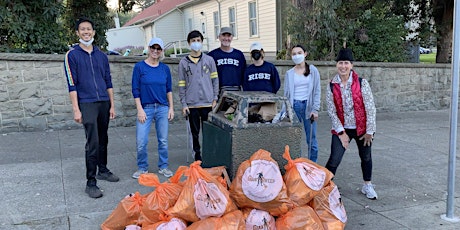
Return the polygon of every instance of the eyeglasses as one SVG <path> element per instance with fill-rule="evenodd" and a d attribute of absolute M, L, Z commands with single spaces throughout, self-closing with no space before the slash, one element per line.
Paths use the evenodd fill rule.
<path fill-rule="evenodd" d="M 162 49 L 163 48 L 159 47 L 150 46 L 150 50 L 151 48 L 154 52 L 155 50 L 158 51 L 162 51 Z"/>

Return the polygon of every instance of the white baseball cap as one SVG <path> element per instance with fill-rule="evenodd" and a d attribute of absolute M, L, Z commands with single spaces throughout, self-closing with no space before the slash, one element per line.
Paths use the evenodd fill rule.
<path fill-rule="evenodd" d="M 252 52 L 254 50 L 259 50 L 259 51 L 263 49 L 261 44 L 259 42 L 255 42 L 251 44 L 250 48 L 250 52 Z"/>
<path fill-rule="evenodd" d="M 155 37 L 151 39 L 148 45 L 150 47 L 156 44 L 160 46 L 161 49 L 164 49 L 164 44 L 162 40 L 162 39 Z"/>

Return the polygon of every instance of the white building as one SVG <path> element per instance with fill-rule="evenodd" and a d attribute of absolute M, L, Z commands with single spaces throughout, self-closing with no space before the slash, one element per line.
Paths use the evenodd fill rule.
<path fill-rule="evenodd" d="M 204 50 L 211 50 L 220 46 L 218 35 L 221 27 L 231 26 L 234 31 L 234 37 L 232 46 L 245 52 L 249 52 L 250 44 L 257 41 L 261 43 L 265 51 L 268 55 L 274 55 L 283 48 L 281 40 L 281 22 L 280 17 L 281 11 L 280 0 L 158 0 L 155 4 L 143 11 L 120 28 L 110 29 L 107 33 L 107 38 L 110 49 L 122 46 L 138 45 L 142 39 L 144 48 L 152 37 L 158 37 L 162 38 L 168 48 L 174 47 L 172 45 L 187 47 L 186 38 L 188 33 L 192 30 L 198 30 L 202 32 L 205 38 L 204 43 Z M 134 32 L 135 27 L 139 29 Z"/>

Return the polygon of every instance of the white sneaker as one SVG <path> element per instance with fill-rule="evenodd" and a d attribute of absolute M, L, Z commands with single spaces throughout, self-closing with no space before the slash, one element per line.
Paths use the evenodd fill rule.
<path fill-rule="evenodd" d="M 173 174 L 173 172 L 167 168 L 163 168 L 165 169 L 161 169 L 157 172 L 161 174 L 162 174 L 166 177 L 171 177 Z"/>
<path fill-rule="evenodd" d="M 145 174 L 148 173 L 148 170 L 143 171 L 145 170 L 137 170 L 132 176 L 132 178 L 137 179 L 139 178 L 141 174 Z"/>
<path fill-rule="evenodd" d="M 377 194 L 374 189 L 374 185 L 372 184 L 364 184 L 362 188 L 361 192 L 366 195 L 366 197 L 370 199 L 375 200 L 378 198 Z"/>

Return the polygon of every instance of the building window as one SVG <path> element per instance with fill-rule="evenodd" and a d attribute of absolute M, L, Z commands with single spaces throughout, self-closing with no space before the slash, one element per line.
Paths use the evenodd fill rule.
<path fill-rule="evenodd" d="M 250 36 L 256 36 L 258 35 L 257 20 L 257 12 L 256 1 L 253 1 L 248 3 L 249 13 L 249 22 Z"/>
<path fill-rule="evenodd" d="M 215 39 L 218 39 L 219 38 L 220 26 L 219 14 L 218 11 L 214 11 L 216 12 L 213 12 L 213 19 L 215 35 Z"/>
<path fill-rule="evenodd" d="M 189 30 L 187 31 L 192 31 L 193 29 L 193 25 L 192 18 L 188 18 L 188 26 Z"/>
<path fill-rule="evenodd" d="M 237 32 L 236 27 L 236 14 L 235 7 L 230 7 L 229 10 L 229 26 L 231 27 L 232 31 L 233 37 L 236 37 L 237 35 L 236 30 Z"/>

